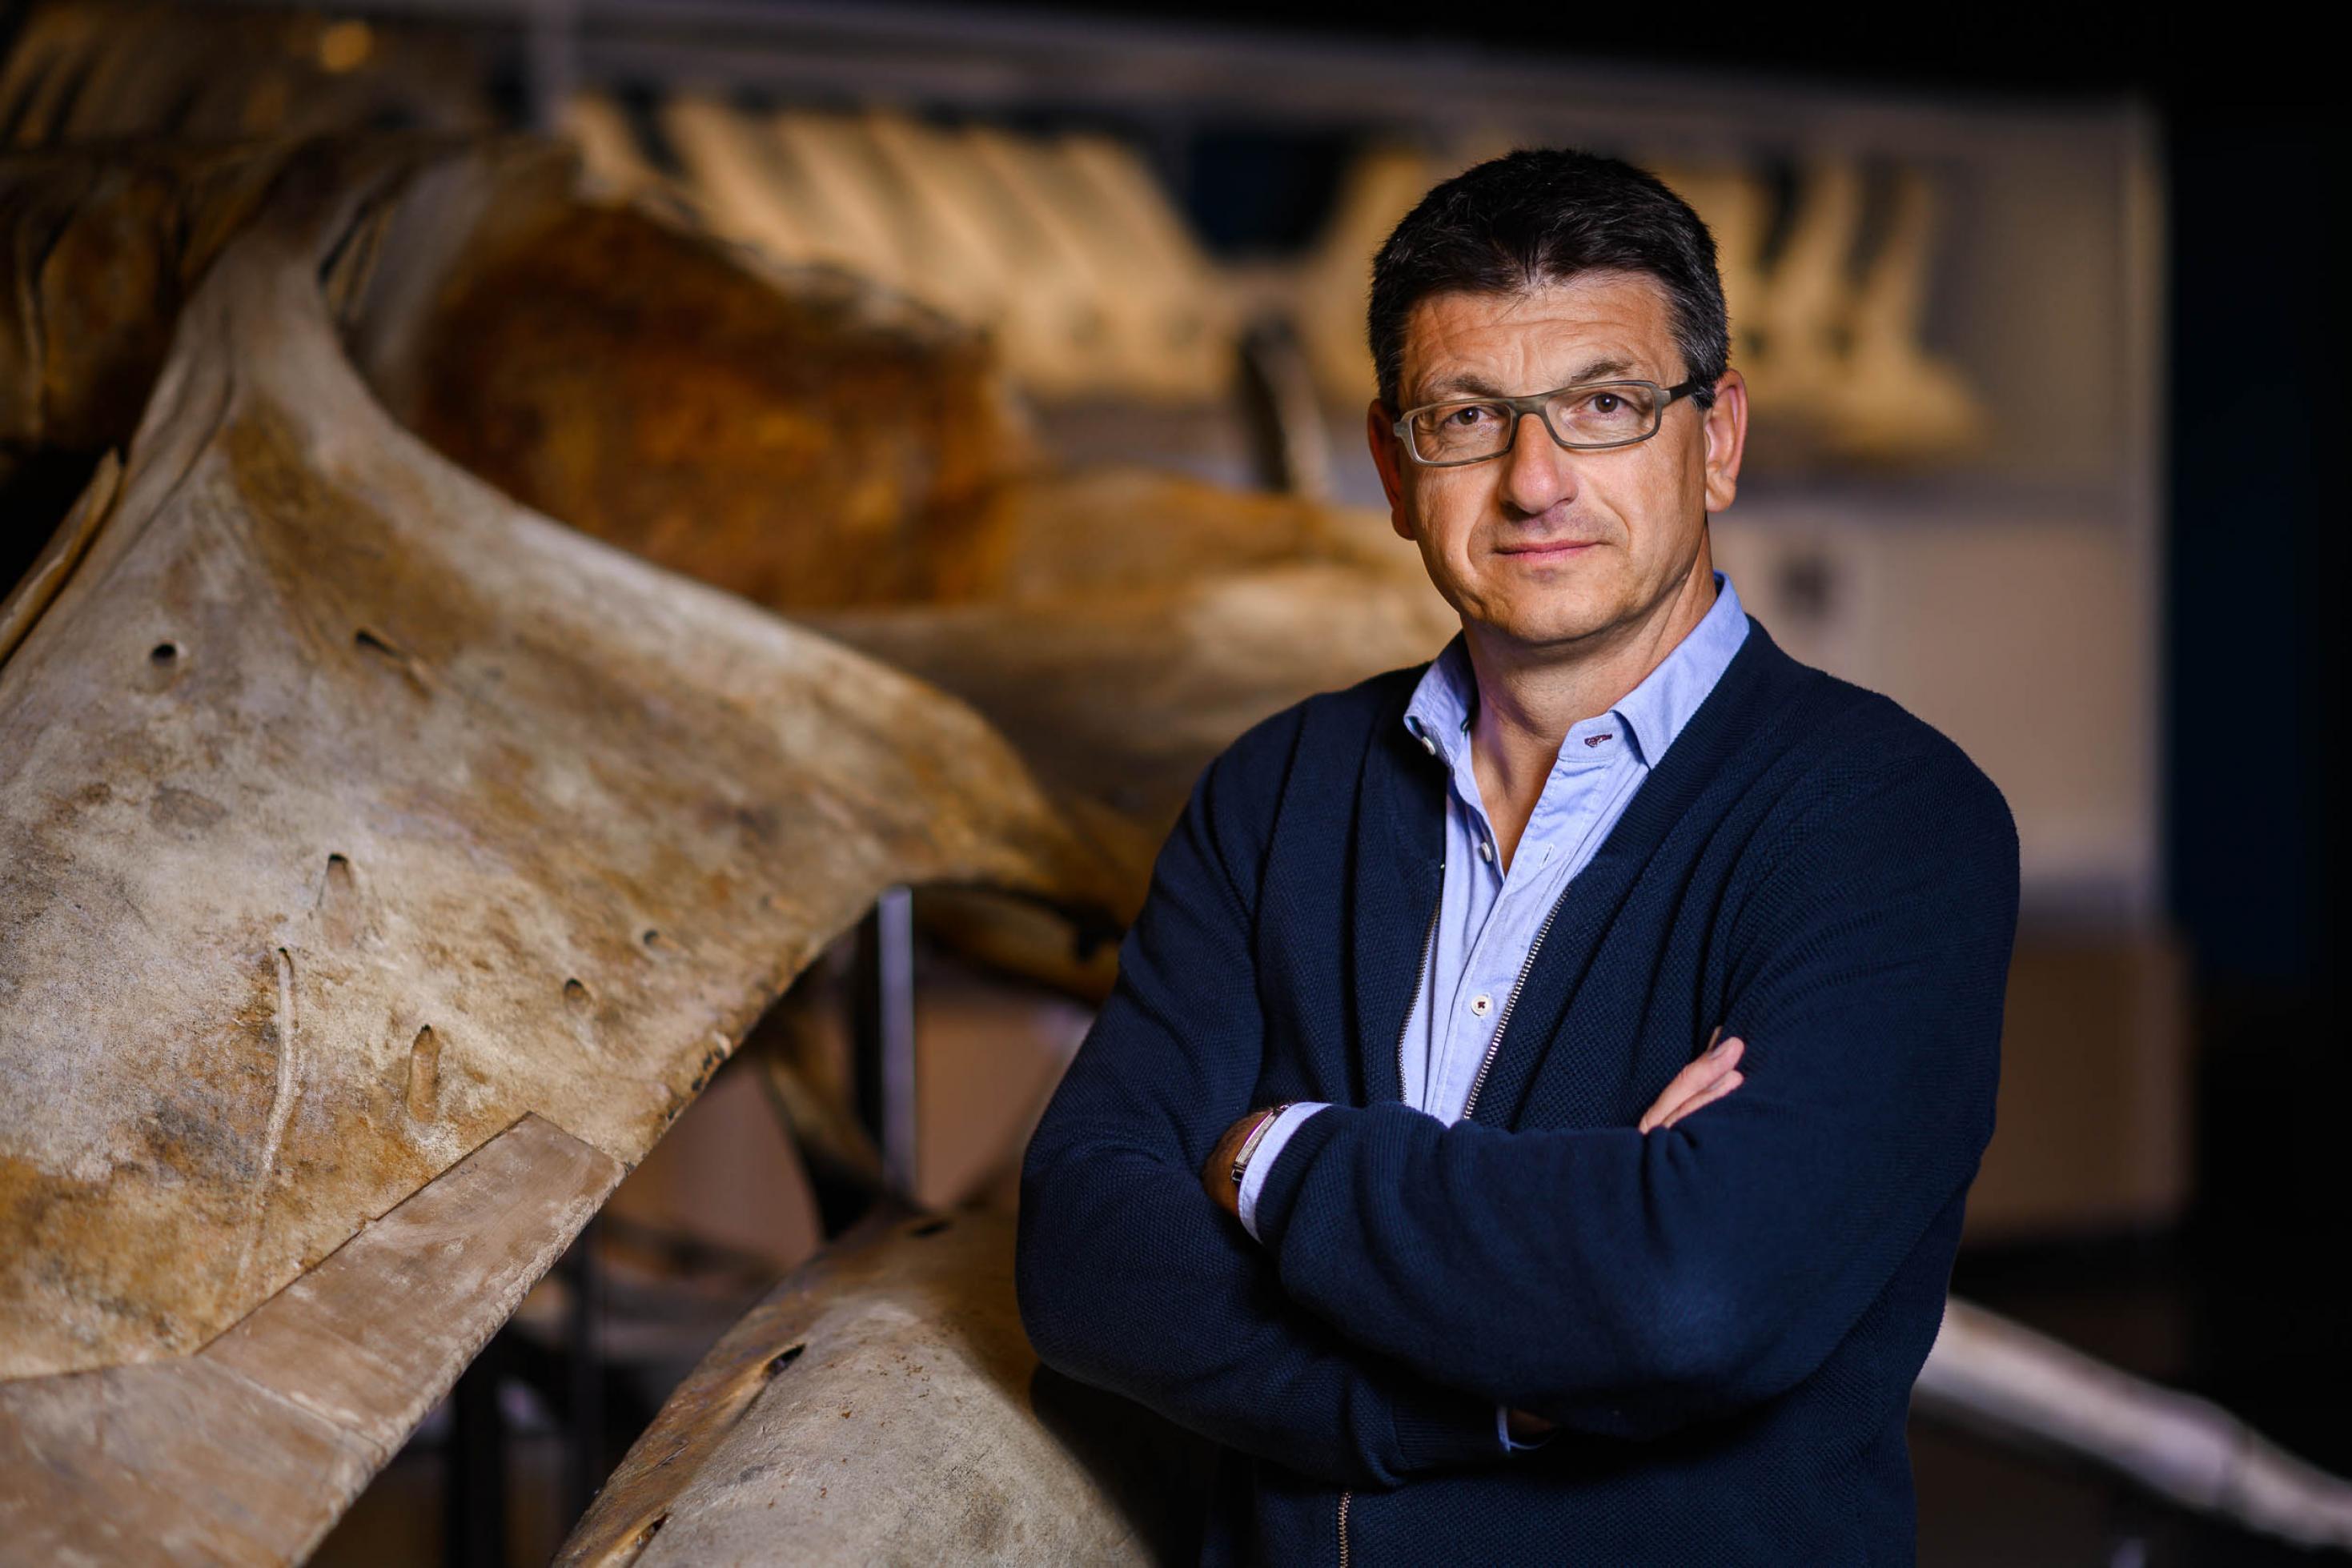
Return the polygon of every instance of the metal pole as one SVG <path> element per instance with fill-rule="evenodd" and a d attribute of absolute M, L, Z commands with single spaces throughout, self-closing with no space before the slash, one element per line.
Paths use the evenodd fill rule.
<path fill-rule="evenodd" d="M 919 1175 L 914 1024 L 912 903 L 910 890 L 899 885 L 886 890 L 859 928 L 854 977 L 853 1035 L 856 1049 L 857 1108 L 881 1152 L 886 1183 L 893 1192 L 911 1199 Z"/>

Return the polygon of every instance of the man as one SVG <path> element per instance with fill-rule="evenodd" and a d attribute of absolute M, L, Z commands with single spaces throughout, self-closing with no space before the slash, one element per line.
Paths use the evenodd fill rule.
<path fill-rule="evenodd" d="M 1638 169 L 1571 152 L 1517 152 L 1431 191 L 1377 256 L 1369 327 L 1381 390 L 1367 427 L 1398 528 L 1464 625 L 1435 661 L 1300 703 L 1256 726 L 1207 768 L 1161 853 L 1116 987 L 1044 1115 L 1024 1162 L 1016 1279 L 1024 1326 L 1046 1364 L 1140 1401 L 1223 1445 L 1205 1559 L 1282 1563 L 1863 1563 L 1909 1561 L 1916 1528 L 1904 1425 L 1909 1390 L 1937 1330 L 1969 1186 L 1992 1126 L 2000 1009 L 2019 894 L 2016 832 L 2002 796 L 1952 743 L 1890 701 L 1793 661 L 1745 612 L 1709 555 L 1708 517 L 1732 504 L 1748 423 L 1709 235 L 1685 203 Z"/>

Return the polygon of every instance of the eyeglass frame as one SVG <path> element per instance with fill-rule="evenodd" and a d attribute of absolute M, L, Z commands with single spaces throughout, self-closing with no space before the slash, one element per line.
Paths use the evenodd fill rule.
<path fill-rule="evenodd" d="M 1570 384 L 1542 392 L 1517 396 L 1477 396 L 1445 399 L 1418 405 L 1403 412 L 1391 427 L 1414 463 L 1422 466 L 1464 466 L 1506 455 L 1515 449 L 1519 425 L 1527 415 L 1533 413 L 1557 445 L 1570 451 L 1596 451 L 1618 449 L 1652 439 L 1663 426 L 1664 414 L 1674 402 L 1707 388 L 1709 383 L 1696 376 L 1670 388 L 1647 380 L 1621 378 Z M 1599 444 L 1574 444 L 1562 440 L 1544 413 L 1549 401 L 1569 391 L 1612 386 L 1643 387 L 1661 395 L 1652 428 L 1641 435 Z M 1475 457 L 1448 460 L 1432 460 L 1422 458 L 1409 427 L 1414 415 L 1441 407 L 1478 404 L 1504 406 L 1513 411 L 1509 439 L 1498 450 Z"/>

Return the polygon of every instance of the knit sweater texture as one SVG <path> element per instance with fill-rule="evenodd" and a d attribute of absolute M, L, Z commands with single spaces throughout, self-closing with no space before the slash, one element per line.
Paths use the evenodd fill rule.
<path fill-rule="evenodd" d="M 1791 659 L 1753 618 L 1734 661 L 1562 899 L 1524 972 L 1470 1114 L 1450 1124 L 1402 1103 L 1398 1048 L 1440 879 L 1445 775 L 1400 723 L 1424 664 L 1303 701 L 1255 726 L 1206 768 L 1157 861 L 1148 899 L 1121 945 L 1119 980 L 1053 1096 L 1024 1156 L 1015 1262 L 1020 1314 L 1043 1362 L 1127 1396 L 1222 1445 L 1203 1563 L 1905 1563 L 1916 1530 L 1905 1427 L 1909 1392 L 1938 1328 L 1969 1187 L 1992 1129 L 2003 995 L 2019 903 L 2018 837 L 2004 798 L 1956 745 L 1892 701 Z M 1198 1172 L 1223 1130 L 1247 1109 L 1300 1098 L 1329 1102 L 1279 1152 L 1258 1199 L 1259 1242 L 1206 1197 Z M 1747 1042 L 1739 1089 L 1667 1128 L 1640 1133 L 1638 1117 L 1717 1027 Z M 1538 1449 L 1505 1452 L 1494 1427 L 1497 1402 L 1537 1412 L 1560 1429 Z"/>

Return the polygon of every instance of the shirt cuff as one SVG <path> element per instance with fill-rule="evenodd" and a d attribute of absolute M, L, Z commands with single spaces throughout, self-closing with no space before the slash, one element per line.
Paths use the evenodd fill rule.
<path fill-rule="evenodd" d="M 1548 1431 L 1531 1442 L 1520 1443 L 1510 1437 L 1507 1423 L 1508 1405 L 1498 1403 L 1496 1406 L 1496 1422 L 1497 1435 L 1505 1451 L 1522 1451 L 1543 1447 L 1557 1431 Z"/>
<path fill-rule="evenodd" d="M 1236 1194 L 1239 1218 L 1253 1239 L 1256 1240 L 1255 1212 L 1258 1196 L 1280 1150 L 1303 1122 L 1330 1103 L 1294 1101 L 1273 1123 L 1254 1150 Z"/>

